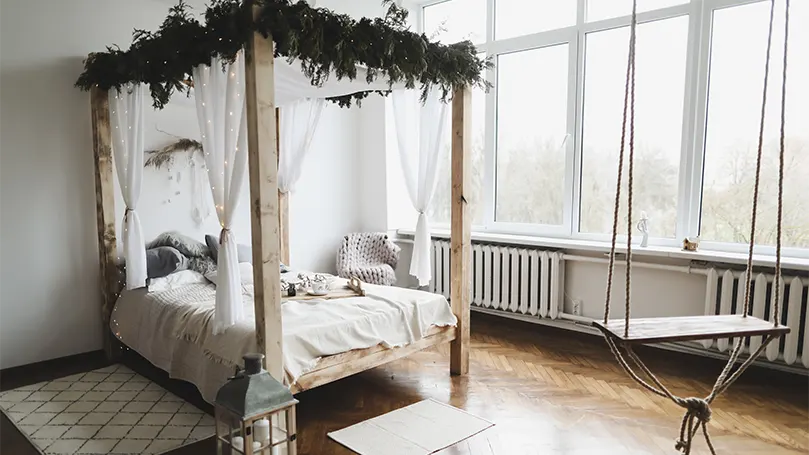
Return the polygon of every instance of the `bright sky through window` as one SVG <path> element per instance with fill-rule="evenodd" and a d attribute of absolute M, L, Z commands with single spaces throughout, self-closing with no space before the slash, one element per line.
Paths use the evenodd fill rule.
<path fill-rule="evenodd" d="M 607 241 L 611 233 L 632 0 L 451 0 L 427 3 L 422 10 L 422 30 L 449 43 L 469 38 L 491 57 L 495 67 L 488 75 L 495 85 L 491 94 L 475 93 L 473 103 L 473 207 L 476 225 L 489 231 Z M 637 0 L 640 17 L 637 46 L 634 226 L 644 211 L 650 219 L 652 244 L 676 246 L 684 236 L 700 235 L 707 248 L 743 251 L 748 238 L 770 1 L 737 0 Z M 788 254 L 809 257 L 809 108 L 809 0 L 792 0 L 787 95 L 784 242 Z M 777 0 L 765 136 L 757 243 L 773 245 L 776 222 L 777 160 L 785 1 Z M 449 144 L 430 213 L 437 224 L 449 222 Z M 618 230 L 626 232 L 626 177 Z M 759 252 L 774 253 L 766 247 Z"/>

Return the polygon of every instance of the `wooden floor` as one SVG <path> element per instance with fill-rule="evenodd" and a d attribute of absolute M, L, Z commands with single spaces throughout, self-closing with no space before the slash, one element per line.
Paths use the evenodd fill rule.
<path fill-rule="evenodd" d="M 469 377 L 448 376 L 448 347 L 422 353 L 298 395 L 299 454 L 323 455 L 352 453 L 327 438 L 326 433 L 427 398 L 436 398 L 495 422 L 496 426 L 439 453 L 443 455 L 540 454 L 566 455 L 603 454 L 675 454 L 673 444 L 681 417 L 681 409 L 640 389 L 618 369 L 600 338 L 475 314 L 472 321 L 472 357 Z M 755 368 L 716 402 L 710 428 L 717 450 L 723 454 L 804 454 L 809 452 L 809 378 Z M 676 394 L 705 396 L 722 365 L 717 361 L 647 348 L 640 353 Z M 24 455 L 27 441 L 2 417 L 0 452 Z M 208 440 L 174 451 L 171 455 L 214 454 L 214 444 Z M 708 453 L 701 438 L 692 453 Z M 153 372 L 145 372 L 153 379 L 161 379 Z M 173 391 L 177 388 L 163 381 Z M 188 397 L 187 387 L 181 393 Z"/>

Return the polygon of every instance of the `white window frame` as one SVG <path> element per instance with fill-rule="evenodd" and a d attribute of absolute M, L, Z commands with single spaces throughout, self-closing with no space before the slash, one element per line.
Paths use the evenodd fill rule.
<path fill-rule="evenodd" d="M 481 201 L 484 205 L 484 224 L 473 226 L 473 231 L 485 233 L 523 235 L 570 240 L 576 242 L 610 242 L 610 233 L 580 233 L 582 149 L 584 98 L 584 73 L 586 34 L 629 26 L 632 18 L 628 15 L 589 22 L 585 20 L 587 0 L 568 0 L 577 2 L 576 25 L 495 41 L 495 0 L 485 0 L 487 4 L 485 42 L 476 44 L 479 51 L 496 63 L 498 56 L 510 53 L 568 43 L 569 48 L 567 134 L 564 185 L 563 221 L 561 225 L 541 225 L 495 221 L 497 124 L 496 112 L 497 90 L 493 89 L 486 95 L 484 143 L 484 160 L 485 166 Z M 638 24 L 684 16 L 688 16 L 687 48 L 679 178 L 677 197 L 677 220 L 674 238 L 650 237 L 650 247 L 680 247 L 683 238 L 698 235 L 700 227 L 704 152 L 709 83 L 709 72 L 713 15 L 716 10 L 760 2 L 768 0 L 691 0 L 682 4 L 638 13 Z M 710 241 L 702 241 L 701 250 L 738 253 L 747 251 L 747 244 Z M 451 0 L 427 0 L 410 3 L 417 29 L 424 31 L 423 13 L 424 8 Z M 809 248 L 783 248 L 785 257 L 809 258 Z M 763 255 L 775 255 L 773 246 L 756 245 L 755 253 Z M 487 80 L 497 85 L 497 70 L 493 68 L 486 72 Z M 449 224 L 435 223 L 435 228 L 446 228 Z M 619 242 L 625 243 L 626 235 L 619 235 Z"/>

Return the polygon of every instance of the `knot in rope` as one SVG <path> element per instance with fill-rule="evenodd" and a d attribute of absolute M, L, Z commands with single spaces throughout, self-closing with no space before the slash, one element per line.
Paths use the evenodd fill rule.
<path fill-rule="evenodd" d="M 712 411 L 709 403 L 704 399 L 696 397 L 689 397 L 683 399 L 682 407 L 686 408 L 686 414 L 692 414 L 700 422 L 708 423 L 710 420 L 712 415 Z"/>
<path fill-rule="evenodd" d="M 705 399 L 694 397 L 689 397 L 676 400 L 677 404 L 686 409 L 682 422 L 679 437 L 675 444 L 675 449 L 686 455 L 690 453 L 694 435 L 698 427 L 702 429 L 709 447 L 713 447 L 707 432 L 707 423 L 711 420 L 712 412 L 709 402 Z"/>

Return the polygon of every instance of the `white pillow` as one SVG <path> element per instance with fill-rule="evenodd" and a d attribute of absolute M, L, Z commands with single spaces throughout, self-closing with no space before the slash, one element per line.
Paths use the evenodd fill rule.
<path fill-rule="evenodd" d="M 164 277 L 150 279 L 148 285 L 148 292 L 158 292 L 172 290 L 190 284 L 206 284 L 207 282 L 206 278 L 198 272 L 191 270 L 185 270 L 170 274 Z"/>
<path fill-rule="evenodd" d="M 244 287 L 244 285 L 254 285 L 253 269 L 252 264 L 248 262 L 243 262 L 239 263 L 239 267 L 241 278 L 241 283 Z M 216 269 L 214 271 L 204 276 L 209 280 L 217 286 L 218 280 L 218 273 Z"/>

